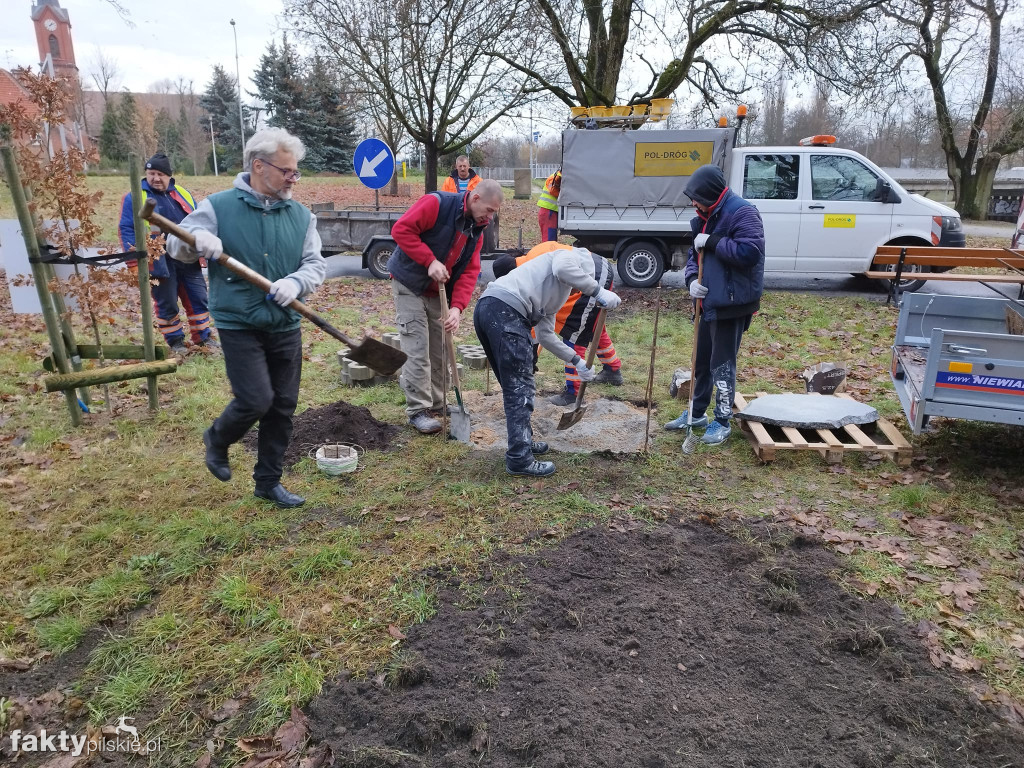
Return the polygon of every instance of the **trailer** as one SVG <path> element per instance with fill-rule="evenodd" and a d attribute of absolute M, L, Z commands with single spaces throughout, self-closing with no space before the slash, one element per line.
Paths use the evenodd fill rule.
<path fill-rule="evenodd" d="M 891 378 L 913 433 L 918 434 L 927 428 L 932 415 L 1005 424 L 1024 424 L 1024 334 L 1024 303 L 1012 299 L 906 294 L 901 305 L 890 371 Z"/>
<path fill-rule="evenodd" d="M 328 256 L 348 252 L 359 252 L 362 257 L 362 267 L 379 279 L 390 279 L 387 263 L 396 247 L 391 233 L 393 225 L 406 211 L 406 207 L 384 206 L 355 206 L 335 211 L 333 203 L 313 204 L 312 211 L 317 217 L 317 229 L 322 241 L 321 255 Z M 491 254 L 498 249 L 499 222 L 496 215 L 484 233 L 483 254 Z"/>

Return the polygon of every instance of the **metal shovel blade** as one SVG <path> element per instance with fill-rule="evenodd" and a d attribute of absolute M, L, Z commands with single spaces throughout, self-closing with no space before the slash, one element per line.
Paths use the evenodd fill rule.
<path fill-rule="evenodd" d="M 405 362 L 407 358 L 405 353 L 376 339 L 365 337 L 359 344 L 351 347 L 347 357 L 355 362 L 366 366 L 380 374 L 387 376 L 396 372 Z"/>
<path fill-rule="evenodd" d="M 564 430 L 576 424 L 583 418 L 587 411 L 589 406 L 579 405 L 573 410 L 563 413 L 557 426 L 557 430 Z"/>
<path fill-rule="evenodd" d="M 471 428 L 470 416 L 464 405 L 459 389 L 455 389 L 456 397 L 459 407 L 458 409 L 449 414 L 449 435 L 462 443 L 470 444 Z"/>

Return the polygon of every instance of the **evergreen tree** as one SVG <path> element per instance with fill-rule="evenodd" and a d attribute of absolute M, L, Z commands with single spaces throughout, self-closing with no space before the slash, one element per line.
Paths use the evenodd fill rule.
<path fill-rule="evenodd" d="M 308 147 L 308 153 L 304 164 L 314 170 L 347 173 L 352 170 L 353 155 L 356 143 L 354 121 L 342 98 L 338 73 L 317 53 L 308 62 L 305 83 L 308 109 L 303 112 L 304 121 L 298 133 Z"/>
<path fill-rule="evenodd" d="M 284 128 L 301 139 L 308 151 L 301 165 L 315 171 L 332 171 L 342 173 L 351 171 L 355 126 L 349 111 L 343 102 L 340 90 L 340 77 L 318 53 L 304 61 L 285 36 L 279 48 L 273 41 L 268 47 L 253 78 L 258 91 L 254 94 L 266 103 L 269 116 L 268 125 Z"/>
<path fill-rule="evenodd" d="M 200 105 L 212 117 L 216 143 L 218 164 L 222 170 L 229 168 L 240 169 L 242 164 L 242 150 L 238 114 L 239 106 L 235 79 L 229 75 L 221 65 L 215 65 L 212 78 L 205 92 L 200 98 Z M 247 131 L 247 136 L 251 135 L 251 110 L 243 105 L 243 113 Z"/>
<path fill-rule="evenodd" d="M 137 151 L 135 145 L 138 134 L 139 124 L 138 107 L 133 94 L 125 90 L 116 102 L 111 97 L 103 118 L 100 135 L 100 150 L 102 155 L 111 160 L 124 161 L 132 151 Z"/>
<path fill-rule="evenodd" d="M 171 160 L 172 168 L 176 169 L 182 166 L 184 159 L 180 144 L 180 134 L 178 122 L 171 117 L 170 111 L 166 108 L 161 108 L 156 115 L 154 120 L 157 142 L 157 150 L 165 153 Z"/>
<path fill-rule="evenodd" d="M 298 136 L 297 127 L 302 121 L 302 113 L 305 109 L 305 84 L 303 78 L 303 62 L 297 51 L 288 41 L 287 36 L 283 36 L 280 50 L 273 41 L 268 46 L 266 52 L 260 59 L 260 66 L 252 78 L 258 91 L 250 94 L 264 100 L 269 117 L 267 121 L 270 126 L 283 128 Z"/>

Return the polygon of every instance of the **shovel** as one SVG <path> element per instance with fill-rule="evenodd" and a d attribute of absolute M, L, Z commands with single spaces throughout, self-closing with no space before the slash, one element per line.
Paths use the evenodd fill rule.
<path fill-rule="evenodd" d="M 296 298 L 287 306 L 296 311 L 325 332 L 348 346 L 350 351 L 347 357 L 356 362 L 364 365 L 383 375 L 391 375 L 403 365 L 407 358 L 405 353 L 378 340 L 366 337 L 358 344 L 309 308 Z M 193 235 L 159 214 L 155 213 L 155 200 L 151 197 L 146 200 L 140 216 L 159 228 L 162 232 L 172 234 L 194 248 L 196 243 Z M 223 266 L 245 280 L 259 287 L 267 293 L 271 290 L 272 281 L 223 252 L 216 260 Z"/>
<path fill-rule="evenodd" d="M 563 413 L 557 426 L 557 430 L 564 430 L 574 425 L 582 419 L 587 410 L 587 406 L 583 406 L 583 398 L 587 382 L 581 380 L 574 410 Z M 587 353 L 586 366 L 592 368 L 603 329 L 606 309 L 601 308 L 599 312 L 595 324 L 592 341 Z"/>
<path fill-rule="evenodd" d="M 688 417 L 687 433 L 681 447 L 682 453 L 689 455 L 696 451 L 700 438 L 694 431 L 692 426 L 695 383 L 695 374 L 697 350 L 697 343 L 700 325 L 700 319 L 702 312 L 701 301 L 697 299 L 695 309 L 693 339 L 691 358 L 691 379 L 687 413 Z M 701 250 L 697 252 L 698 258 L 698 271 L 697 282 L 702 284 L 703 266 L 703 251 Z"/>
<path fill-rule="evenodd" d="M 460 442 L 470 444 L 471 429 L 470 418 L 462 397 L 453 338 L 450 332 L 444 329 L 444 335 L 447 352 L 458 409 L 450 415 L 450 435 Z M 448 305 L 445 286 L 438 282 L 438 290 L 440 299 L 442 323 L 448 314 Z"/>

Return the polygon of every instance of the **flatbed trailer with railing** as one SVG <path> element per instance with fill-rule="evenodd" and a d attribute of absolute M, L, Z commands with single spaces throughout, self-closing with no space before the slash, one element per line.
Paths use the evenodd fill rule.
<path fill-rule="evenodd" d="M 905 294 L 902 299 L 890 371 L 893 383 L 912 431 L 916 434 L 927 428 L 932 417 L 958 418 L 1004 424 L 1024 425 L 1024 334 L 1024 303 L 1013 299 L 912 294 Z"/>

